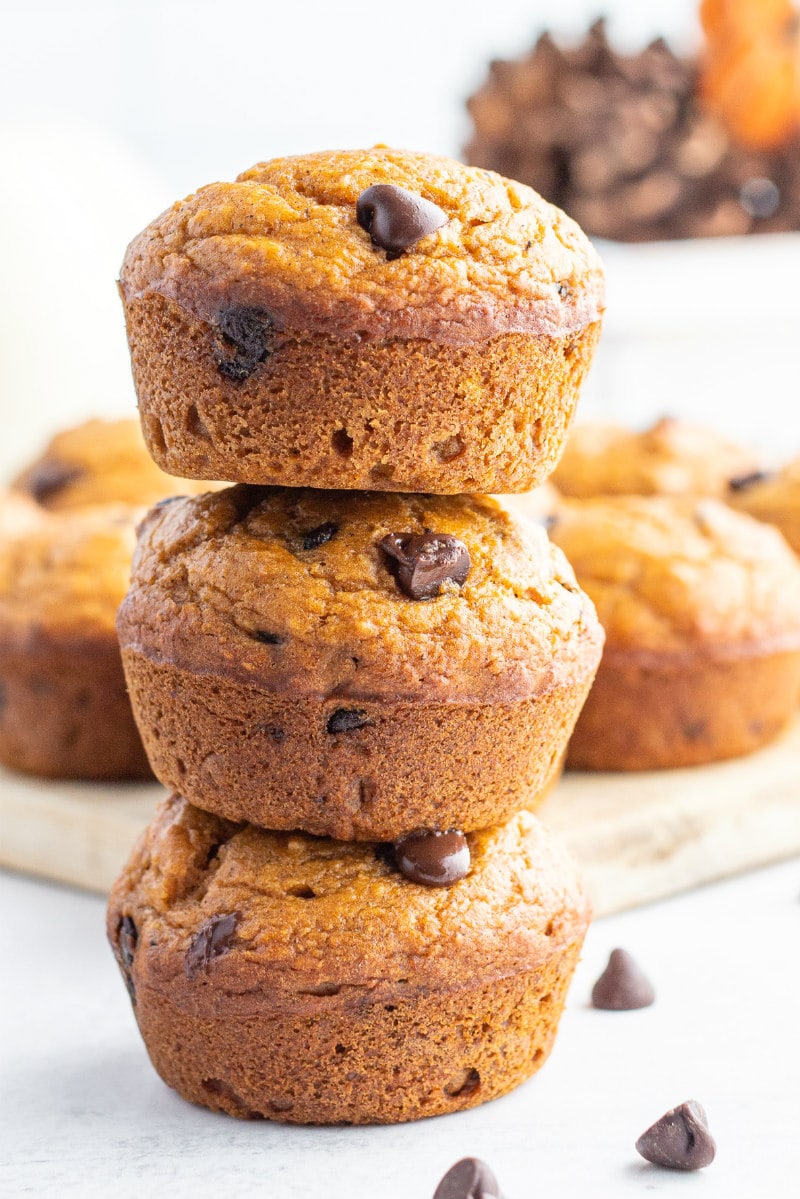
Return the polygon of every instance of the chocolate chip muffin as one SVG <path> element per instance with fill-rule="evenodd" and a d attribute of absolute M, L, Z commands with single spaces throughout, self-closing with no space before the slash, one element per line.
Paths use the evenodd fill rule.
<path fill-rule="evenodd" d="M 145 440 L 157 463 L 171 473 L 249 483 L 443 493 L 528 490 L 543 480 L 555 465 L 595 346 L 603 307 L 603 279 L 598 257 L 576 224 L 525 186 L 451 160 L 379 146 L 367 151 L 334 151 L 262 162 L 229 183 L 209 184 L 159 217 L 128 246 L 120 281 Z"/>
<path fill-rule="evenodd" d="M 723 497 L 727 493 L 730 479 L 747 475 L 759 468 L 759 457 L 752 451 L 737 445 L 713 430 L 671 417 L 663 417 L 645 431 L 637 431 L 611 424 L 588 423 L 576 426 L 570 435 L 561 461 L 551 479 L 561 494 L 582 499 L 605 495 L 702 495 Z"/>
<path fill-rule="evenodd" d="M 131 558 L 135 543 L 135 522 L 142 510 L 110 505 L 65 513 L 48 513 L 22 497 L 8 494 L 0 499 L 0 762 L 18 771 L 54 778 L 114 779 L 147 777 L 151 774 L 129 705 L 114 625 L 117 608 L 128 586 Z"/>
<path fill-rule="evenodd" d="M 206 810 L 273 829 L 296 829 L 344 839 L 390 840 L 418 828 L 485 828 L 542 799 L 559 766 L 562 752 L 596 670 L 603 638 L 592 607 L 541 527 L 524 527 L 489 498 L 239 487 L 162 506 L 146 519 L 134 564 L 131 590 L 120 610 L 118 627 L 132 704 L 156 776 Z"/>
<path fill-rule="evenodd" d="M 795 551 L 800 555 L 800 458 L 778 472 L 770 473 L 761 471 L 730 478 L 726 500 L 730 505 L 778 528 Z"/>
<path fill-rule="evenodd" d="M 800 563 L 777 531 L 714 500 L 683 497 L 615 497 L 563 503 L 550 535 L 568 555 L 579 581 L 595 602 L 606 633 L 606 648 L 598 674 L 569 746 L 567 765 L 581 769 L 631 770 L 686 766 L 747 753 L 773 738 L 793 716 L 800 698 Z"/>
<path fill-rule="evenodd" d="M 92 419 L 80 425 L 57 433 L 39 457 L 17 476 L 11 489 L 28 496 L 48 510 L 61 511 L 97 504 L 110 503 L 149 506 L 168 496 L 176 494 L 195 494 L 216 485 L 171 477 L 160 470 L 148 454 L 137 419 L 112 420 Z"/>
<path fill-rule="evenodd" d="M 428 887 L 404 878 L 382 846 L 316 839 L 302 834 L 267 832 L 205 814 L 178 796 L 165 800 L 112 890 L 107 928 L 151 1061 L 162 1078 L 188 1100 L 231 1115 L 309 1124 L 398 1122 L 469 1108 L 509 1091 L 537 1071 L 549 1053 L 588 922 L 588 902 L 570 858 L 533 816 L 521 812 L 500 828 L 469 834 L 470 873 L 453 887 Z"/>

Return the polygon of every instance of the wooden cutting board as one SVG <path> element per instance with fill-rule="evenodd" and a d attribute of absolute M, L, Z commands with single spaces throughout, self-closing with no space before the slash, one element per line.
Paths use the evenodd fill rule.
<path fill-rule="evenodd" d="M 748 758 L 691 769 L 637 774 L 566 774 L 541 811 L 542 819 L 567 840 L 585 871 L 597 915 L 612 913 L 800 853 L 800 720 L 778 741 Z M 163 790 L 157 785 L 116 785 L 53 783 L 0 772 L 0 865 L 101 892 L 108 890 Z"/>

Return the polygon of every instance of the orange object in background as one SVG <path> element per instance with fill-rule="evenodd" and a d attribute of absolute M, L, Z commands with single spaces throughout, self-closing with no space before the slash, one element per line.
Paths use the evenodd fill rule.
<path fill-rule="evenodd" d="M 732 134 L 745 144 L 766 149 L 780 146 L 800 130 L 800 12 L 790 0 L 702 0 L 700 14 L 706 38 L 700 85 L 706 103 L 724 122 Z"/>

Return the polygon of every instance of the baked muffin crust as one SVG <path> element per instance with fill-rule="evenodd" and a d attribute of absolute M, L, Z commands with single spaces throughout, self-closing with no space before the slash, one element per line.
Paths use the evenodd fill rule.
<path fill-rule="evenodd" d="M 146 520 L 134 561 L 132 586 L 119 614 L 122 646 L 205 673 L 219 672 L 243 683 L 253 682 L 287 696 L 374 700 L 512 701 L 544 692 L 585 667 L 587 647 L 599 649 L 600 636 L 590 603 L 577 587 L 570 568 L 539 527 L 524 530 L 497 502 L 482 496 L 441 496 L 238 487 L 157 508 Z M 379 542 L 390 532 L 421 534 L 427 530 L 454 536 L 467 545 L 472 564 L 464 586 L 448 585 L 431 601 L 410 600 L 398 587 Z M 307 550 L 303 544 L 324 526 L 336 527 L 329 539 Z"/>
<path fill-rule="evenodd" d="M 759 652 L 800 649 L 800 565 L 780 534 L 712 499 L 612 497 L 562 505 L 550 536 L 563 550 L 595 604 L 606 634 L 606 654 L 622 651 L 661 654 L 706 651 L 746 654 L 754 646 Z"/>
<path fill-rule="evenodd" d="M 730 505 L 762 521 L 776 526 L 796 552 L 800 555 L 800 458 L 773 474 L 759 472 L 749 480 L 745 477 L 731 479 L 726 499 Z"/>
<path fill-rule="evenodd" d="M 637 431 L 611 424 L 591 423 L 579 424 L 571 431 L 562 457 L 552 476 L 552 482 L 564 495 L 584 499 L 605 495 L 704 495 L 724 497 L 731 477 L 748 474 L 758 469 L 759 461 L 753 452 L 737 445 L 713 430 L 671 417 L 663 417 L 647 430 Z"/>
<path fill-rule="evenodd" d="M 596 603 L 608 640 L 597 678 L 578 720 L 568 751 L 567 764 L 581 769 L 634 770 L 693 765 L 748 753 L 775 737 L 795 714 L 800 696 L 800 564 L 778 532 L 711 499 L 694 500 L 687 497 L 610 497 L 602 499 L 564 502 L 551 533 L 572 560 L 578 577 Z"/>
<path fill-rule="evenodd" d="M 124 505 L 109 505 L 51 514 L 19 495 L 9 494 L 0 503 L 0 761 L 15 769 L 52 778 L 121 778 L 150 776 L 150 770 L 131 712 L 114 625 L 117 608 L 128 584 L 136 521 L 142 512 Z"/>
<path fill-rule="evenodd" d="M 107 931 L 130 991 L 141 1031 L 156 1069 L 187 1099 L 237 1115 L 307 1123 L 395 1121 L 473 1106 L 511 1089 L 540 1066 L 549 1050 L 589 917 L 587 898 L 566 851 L 528 814 L 520 814 L 500 828 L 470 835 L 471 867 L 467 877 L 449 888 L 428 888 L 404 878 L 379 847 L 268 832 L 219 820 L 174 796 L 164 802 L 111 893 Z"/>
<path fill-rule="evenodd" d="M 595 673 L 603 638 L 591 607 L 540 526 L 527 531 L 489 497 L 448 497 L 239 487 L 162 507 L 148 518 L 136 556 L 132 588 L 120 611 L 118 626 L 131 699 L 156 777 L 211 812 L 274 829 L 296 828 L 342 839 L 393 840 L 420 828 L 484 828 L 541 802 L 557 778 L 567 740 Z M 392 572 L 393 560 L 383 547 L 389 534 L 416 535 L 428 533 L 459 541 L 472 563 L 463 585 L 447 581 L 434 599 L 411 599 Z"/>
<path fill-rule="evenodd" d="M 207 322 L 215 318 L 220 308 L 232 305 L 266 310 L 276 330 L 301 329 L 358 341 L 387 337 L 422 338 L 452 345 L 469 345 L 507 332 L 565 335 L 599 319 L 603 306 L 603 278 L 597 254 L 576 224 L 529 188 L 488 171 L 466 167 L 452 159 L 377 146 L 367 151 L 332 151 L 260 162 L 231 183 L 210 184 L 168 210 L 129 245 L 119 283 L 127 303 L 155 292 Z M 438 205 L 448 217 L 447 224 L 392 261 L 374 247 L 356 219 L 356 201 L 365 188 L 382 183 L 398 185 Z"/>
<path fill-rule="evenodd" d="M 195 494 L 216 485 L 170 476 L 159 469 L 146 450 L 138 419 L 109 420 L 92 419 L 79 425 L 59 432 L 53 437 L 40 456 L 19 474 L 12 484 L 12 491 L 29 496 L 44 508 L 60 511 L 97 504 L 118 503 L 147 507 L 168 496 L 179 494 Z"/>

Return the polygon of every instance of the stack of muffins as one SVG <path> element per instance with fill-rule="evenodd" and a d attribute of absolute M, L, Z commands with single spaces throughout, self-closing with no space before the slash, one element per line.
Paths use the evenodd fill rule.
<path fill-rule="evenodd" d="M 451 160 L 378 148 L 261 163 L 233 183 L 207 186 L 156 220 L 128 249 L 120 280 L 144 433 L 154 459 L 173 473 L 232 481 L 222 492 L 161 503 L 145 519 L 118 628 L 133 707 L 154 772 L 171 791 L 112 892 L 107 926 L 150 1056 L 161 1076 L 189 1100 L 235 1115 L 308 1123 L 390 1122 L 457 1110 L 503 1094 L 537 1070 L 550 1048 L 589 918 L 587 900 L 568 856 L 531 813 L 557 778 L 569 736 L 598 666 L 603 636 L 592 606 L 543 528 L 516 519 L 485 492 L 523 491 L 542 483 L 557 461 L 599 332 L 602 270 L 580 228 L 526 187 Z"/>

